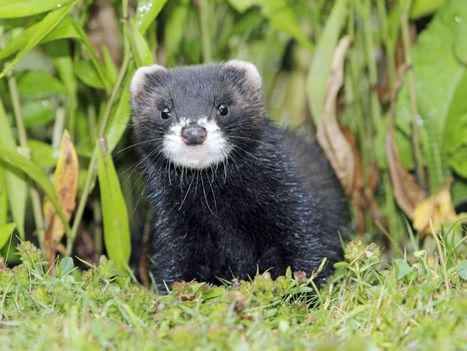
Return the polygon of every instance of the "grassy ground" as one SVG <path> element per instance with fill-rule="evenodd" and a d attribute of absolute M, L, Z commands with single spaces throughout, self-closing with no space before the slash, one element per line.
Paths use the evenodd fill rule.
<path fill-rule="evenodd" d="M 416 251 L 405 259 L 397 259 L 385 263 L 378 246 L 353 242 L 346 246 L 346 261 L 340 263 L 337 273 L 318 293 L 314 305 L 310 306 L 309 298 L 313 290 L 300 274 L 289 274 L 273 282 L 267 273 L 256 277 L 252 283 L 238 282 L 226 287 L 214 287 L 196 283 L 178 284 L 170 295 L 160 296 L 139 286 L 120 274 L 110 262 L 103 260 L 100 266 L 83 273 L 76 270 L 68 257 L 60 262 L 57 277 L 53 278 L 44 273 L 41 253 L 28 243 L 20 245 L 22 264 L 12 269 L 0 268 L 0 345 L 2 350 L 185 350 L 372 350 L 467 350 L 467 296 L 466 291 L 467 265 L 464 242 L 457 239 L 442 240 L 441 246 L 434 245 L 432 249 Z"/>

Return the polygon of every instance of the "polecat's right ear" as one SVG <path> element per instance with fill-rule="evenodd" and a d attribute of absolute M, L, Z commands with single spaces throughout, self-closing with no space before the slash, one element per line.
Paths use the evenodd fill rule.
<path fill-rule="evenodd" d="M 261 89 L 262 85 L 262 81 L 261 76 L 258 71 L 255 65 L 249 62 L 240 60 L 230 60 L 225 63 L 225 68 L 230 68 L 243 73 L 245 76 L 245 81 L 253 91 L 257 91 Z"/>
<path fill-rule="evenodd" d="M 163 72 L 167 72 L 166 68 L 160 65 L 154 64 L 155 65 L 145 66 L 138 68 L 133 77 L 131 81 L 130 87 L 130 91 L 133 99 L 139 95 L 144 88 L 144 87 L 149 75 L 151 75 Z"/>

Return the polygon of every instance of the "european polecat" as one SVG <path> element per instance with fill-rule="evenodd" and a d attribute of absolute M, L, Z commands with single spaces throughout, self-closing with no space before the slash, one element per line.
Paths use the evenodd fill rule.
<path fill-rule="evenodd" d="M 347 206 L 338 181 L 317 144 L 308 142 L 289 131 L 279 129 L 268 119 L 263 102 L 261 77 L 252 63 L 234 60 L 225 63 L 183 67 L 169 69 L 156 65 L 138 68 L 131 83 L 134 137 L 140 153 L 142 169 L 148 184 L 149 200 L 155 219 L 150 246 L 150 271 L 159 291 L 164 292 L 174 281 L 193 280 L 220 283 L 219 279 L 246 278 L 267 270 L 275 277 L 284 273 L 287 267 L 311 274 L 326 256 L 327 264 L 318 277 L 325 278 L 332 272 L 333 263 L 341 258 L 341 247 L 338 232 L 346 227 L 347 219 Z"/>

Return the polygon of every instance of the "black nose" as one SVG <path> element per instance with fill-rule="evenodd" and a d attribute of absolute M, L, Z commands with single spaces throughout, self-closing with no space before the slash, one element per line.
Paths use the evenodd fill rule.
<path fill-rule="evenodd" d="M 186 145 L 201 145 L 205 141 L 207 136 L 207 132 L 205 128 L 197 125 L 193 126 L 187 126 L 183 127 L 181 131 L 181 135 L 183 140 Z"/>

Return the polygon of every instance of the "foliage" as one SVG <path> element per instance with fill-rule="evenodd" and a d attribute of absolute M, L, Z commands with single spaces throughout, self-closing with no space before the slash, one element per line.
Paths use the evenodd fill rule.
<path fill-rule="evenodd" d="M 463 0 L 438 1 L 391 1 L 337 0 L 333 1 L 189 0 L 92 1 L 88 0 L 3 1 L 0 6 L 0 242 L 11 263 L 17 237 L 36 240 L 42 250 L 67 256 L 73 252 L 94 263 L 104 251 L 101 243 L 104 238 L 106 252 L 120 268 L 126 268 L 130 253 L 130 227 L 145 221 L 132 154 L 133 146 L 127 132 L 131 113 L 129 103 L 129 82 L 136 68 L 156 61 L 169 66 L 238 58 L 255 62 L 264 78 L 265 100 L 274 120 L 309 131 L 312 124 L 318 131 L 318 137 L 352 200 L 356 232 L 372 232 L 375 240 L 384 241 L 376 227 L 387 233 L 394 251 L 408 244 L 405 215 L 423 232 L 431 232 L 430 217 L 438 231 L 442 223 L 458 219 L 453 207 L 467 204 L 467 123 L 465 53 L 467 46 L 467 13 Z M 79 158 L 79 166 L 68 179 L 77 180 L 78 192 L 75 209 L 68 206 L 75 203 L 62 194 L 66 187 L 57 180 L 61 172 L 51 181 L 54 170 L 64 160 L 59 144 L 68 131 Z M 427 14 L 434 15 L 426 28 L 411 20 Z M 351 45 L 341 52 L 343 40 Z M 52 246 L 50 237 L 62 240 Z M 414 247 L 422 235 L 409 244 Z M 58 215 L 44 215 L 49 210 Z"/>
<path fill-rule="evenodd" d="M 57 267 L 57 277 L 52 277 L 45 273 L 41 252 L 25 241 L 19 248 L 22 264 L 12 269 L 0 267 L 0 288 L 2 295 L 0 306 L 0 340 L 3 350 L 102 350 L 154 349 L 175 350 L 212 349 L 235 350 L 377 350 L 461 350 L 465 348 L 466 324 L 465 274 L 466 256 L 453 248 L 460 243 L 447 236 L 442 237 L 442 260 L 436 252 L 421 250 L 404 259 L 398 259 L 389 264 L 383 264 L 380 250 L 375 244 L 366 245 L 359 241 L 351 242 L 346 249 L 346 260 L 339 264 L 338 272 L 327 285 L 311 298 L 314 290 L 296 274 L 294 279 L 290 272 L 274 282 L 267 273 L 258 276 L 251 282 L 242 281 L 219 287 L 194 282 L 177 284 L 171 294 L 163 297 L 134 284 L 109 261 L 102 257 L 98 267 L 92 267 L 88 272 L 79 272 L 68 257 L 62 258 Z"/>

